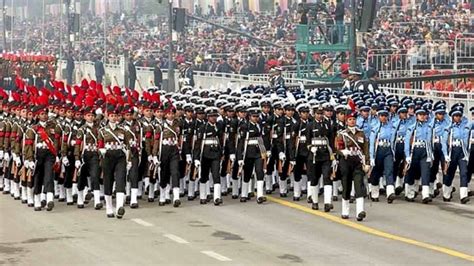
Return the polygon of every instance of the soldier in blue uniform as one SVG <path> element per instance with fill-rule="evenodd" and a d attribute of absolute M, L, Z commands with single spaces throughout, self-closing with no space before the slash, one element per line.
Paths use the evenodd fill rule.
<path fill-rule="evenodd" d="M 370 106 L 366 103 L 366 102 L 362 102 L 364 103 L 359 107 L 360 114 L 357 118 L 356 124 L 358 128 L 362 130 L 367 137 L 370 136 L 371 128 Z"/>
<path fill-rule="evenodd" d="M 453 191 L 452 184 L 456 170 L 459 166 L 460 184 L 460 195 L 461 203 L 465 204 L 469 201 L 468 192 L 467 162 L 469 155 L 469 146 L 468 148 L 470 128 L 466 120 L 463 120 L 463 106 L 455 104 L 452 108 L 449 114 L 452 118 L 452 121 L 449 126 L 445 131 L 444 137 L 442 143 L 443 153 L 447 164 L 446 175 L 443 181 L 443 201 L 451 201 Z"/>
<path fill-rule="evenodd" d="M 442 138 L 445 133 L 445 129 L 448 127 L 450 122 L 445 117 L 446 110 L 446 106 L 440 102 L 434 106 L 434 116 L 432 120 L 431 126 L 433 131 L 433 162 L 430 173 L 430 193 L 433 198 L 439 194 L 439 187 L 433 183 L 437 182 L 437 177 L 440 167 L 444 175 L 445 159 L 442 150 L 442 143 L 447 140 Z"/>
<path fill-rule="evenodd" d="M 469 152 L 468 169 L 467 176 L 468 180 L 468 184 L 469 184 L 472 178 L 472 174 L 474 173 L 474 107 L 471 107 L 469 110 L 471 113 L 470 134 L 469 132 Z M 472 197 L 472 191 L 468 191 L 468 195 Z"/>
<path fill-rule="evenodd" d="M 406 106 L 402 105 L 397 109 L 398 118 L 394 120 L 393 124 L 392 122 L 394 134 L 394 142 L 392 145 L 394 148 L 394 154 L 393 175 L 395 178 L 395 194 L 400 195 L 403 190 L 403 181 L 404 175 L 403 170 L 405 165 L 405 161 L 404 144 L 408 123 L 407 115 L 408 110 Z"/>
<path fill-rule="evenodd" d="M 392 125 L 389 119 L 389 110 L 384 106 L 380 106 L 378 112 L 379 120 L 372 129 L 370 135 L 370 147 L 369 151 L 370 155 L 370 164 L 372 168 L 369 182 L 371 186 L 369 186 L 370 194 L 372 201 L 379 202 L 379 182 L 383 175 L 386 179 L 387 189 L 387 199 L 388 203 L 392 203 L 395 197 L 395 193 L 393 173 L 393 148 L 392 144 L 394 141 L 394 133 Z"/>
<path fill-rule="evenodd" d="M 405 152 L 407 167 L 406 165 L 405 188 L 405 199 L 410 202 L 413 202 L 417 192 L 414 186 L 415 179 L 421 177 L 422 189 L 422 201 L 426 204 L 430 202 L 429 190 L 430 168 L 432 161 L 432 149 L 431 151 L 432 143 L 432 131 L 427 121 L 428 111 L 420 107 L 418 107 L 415 112 L 416 118 L 416 124 L 410 125 L 407 131 L 405 139 Z"/>

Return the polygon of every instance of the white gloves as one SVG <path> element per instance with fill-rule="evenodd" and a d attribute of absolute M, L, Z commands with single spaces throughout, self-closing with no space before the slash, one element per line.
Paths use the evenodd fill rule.
<path fill-rule="evenodd" d="M 60 161 L 59 157 L 57 155 L 56 158 L 55 163 L 59 163 Z"/>
<path fill-rule="evenodd" d="M 293 167 L 296 163 L 296 161 L 290 161 L 290 163 Z"/>
<path fill-rule="evenodd" d="M 0 161 L 3 160 L 4 156 L 4 151 L 2 150 L 0 150 Z"/>
<path fill-rule="evenodd" d="M 96 115 L 102 115 L 103 113 L 102 109 L 101 108 L 97 108 L 99 109 L 95 109 L 97 110 L 95 111 Z"/>
<path fill-rule="evenodd" d="M 14 153 L 12 153 L 12 160 L 15 162 L 17 159 L 17 155 Z"/>
<path fill-rule="evenodd" d="M 279 153 L 279 158 L 281 161 L 285 161 L 286 159 L 286 157 L 284 153 L 282 152 Z"/>
<path fill-rule="evenodd" d="M 371 159 L 370 162 L 370 166 L 374 167 L 375 165 L 375 159 Z"/>
<path fill-rule="evenodd" d="M 159 165 L 159 161 L 157 156 L 154 156 L 153 159 L 154 164 L 157 166 Z"/>
<path fill-rule="evenodd" d="M 81 161 L 80 160 L 76 160 L 75 163 L 75 168 L 79 169 L 81 165 Z"/>
<path fill-rule="evenodd" d="M 445 159 L 446 164 L 449 164 L 451 160 L 451 158 L 447 157 Z"/>
<path fill-rule="evenodd" d="M 236 158 L 235 154 L 230 154 L 229 157 L 230 161 L 233 162 L 237 159 Z"/>
<path fill-rule="evenodd" d="M 10 156 L 8 152 L 4 154 L 4 159 L 8 164 L 10 161 Z"/>
<path fill-rule="evenodd" d="M 106 152 L 106 149 L 105 148 L 101 148 L 100 150 L 99 148 L 99 151 L 102 157 L 104 157 Z"/>
<path fill-rule="evenodd" d="M 239 160 L 238 163 L 239 166 L 243 166 L 244 162 L 243 160 Z"/>
<path fill-rule="evenodd" d="M 195 167 L 199 167 L 200 165 L 200 161 L 199 160 L 195 160 L 194 163 Z"/>
<path fill-rule="evenodd" d="M 62 160 L 63 165 L 67 167 L 68 165 L 69 167 L 69 161 L 67 157 L 63 157 Z"/>
<path fill-rule="evenodd" d="M 311 146 L 311 150 L 310 148 L 311 153 L 315 154 L 317 152 L 317 148 L 313 146 L 312 148 Z"/>
<path fill-rule="evenodd" d="M 148 161 L 149 163 L 153 163 L 153 156 L 152 155 L 148 155 Z"/>
<path fill-rule="evenodd" d="M 126 168 L 128 172 L 132 167 L 132 162 L 128 161 L 130 162 L 127 162 Z"/>
<path fill-rule="evenodd" d="M 30 161 L 28 166 L 27 167 L 32 170 L 36 169 L 35 168 L 35 163 L 32 161 Z"/>
<path fill-rule="evenodd" d="M 406 159 L 406 163 L 409 164 L 411 164 L 411 157 L 407 157 Z"/>
<path fill-rule="evenodd" d="M 271 156 L 271 151 L 267 151 L 266 154 L 267 158 L 270 158 Z"/>
<path fill-rule="evenodd" d="M 341 153 L 345 156 L 343 157 L 348 157 L 346 156 L 350 155 L 350 151 L 348 149 L 345 149 L 341 150 Z"/>
<path fill-rule="evenodd" d="M 21 161 L 20 157 L 17 156 L 15 159 L 16 166 L 19 167 L 21 166 Z"/>
<path fill-rule="evenodd" d="M 187 164 L 191 164 L 192 162 L 192 158 L 191 154 L 186 154 L 186 160 Z"/>
<path fill-rule="evenodd" d="M 338 161 L 336 160 L 332 160 L 331 166 L 332 168 L 336 168 L 338 164 Z"/>

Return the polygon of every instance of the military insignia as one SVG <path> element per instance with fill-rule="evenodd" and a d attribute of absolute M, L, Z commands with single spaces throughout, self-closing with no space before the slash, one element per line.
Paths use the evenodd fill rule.
<path fill-rule="evenodd" d="M 364 142 L 364 138 L 362 137 L 358 137 L 357 140 L 359 142 Z"/>

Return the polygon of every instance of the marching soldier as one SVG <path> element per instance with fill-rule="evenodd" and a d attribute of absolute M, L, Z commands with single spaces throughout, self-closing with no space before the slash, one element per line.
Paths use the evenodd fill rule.
<path fill-rule="evenodd" d="M 337 152 L 340 156 L 339 167 L 341 171 L 343 188 L 342 199 L 342 212 L 341 217 L 348 220 L 350 208 L 349 201 L 352 187 L 354 185 L 356 201 L 356 216 L 358 221 L 362 221 L 366 217 L 366 213 L 364 210 L 364 198 L 366 195 L 366 191 L 364 183 L 364 176 L 370 166 L 365 163 L 369 160 L 368 146 L 369 146 L 363 132 L 356 127 L 356 123 L 357 113 L 353 111 L 348 111 L 347 116 L 347 128 L 338 132 L 335 142 Z"/>
<path fill-rule="evenodd" d="M 85 99 L 85 106 L 82 110 L 83 114 L 84 114 L 85 124 L 78 129 L 73 143 L 74 147 L 74 166 L 76 174 L 78 186 L 78 208 L 83 208 L 84 205 L 82 197 L 84 196 L 84 189 L 87 183 L 87 177 L 90 177 L 91 181 L 91 188 L 93 192 L 94 206 L 96 210 L 102 209 L 103 205 L 100 198 L 99 167 L 100 169 L 100 157 L 98 148 L 99 130 L 95 121 L 96 119 L 96 115 L 93 108 L 94 101 L 90 97 Z"/>
<path fill-rule="evenodd" d="M 287 187 L 287 178 L 295 164 L 294 139 L 295 135 L 293 131 L 296 121 L 293 117 L 295 109 L 294 104 L 288 103 L 284 106 L 285 112 L 285 116 L 280 120 L 278 131 L 280 135 L 278 136 L 276 144 L 278 147 L 278 156 L 280 167 L 278 170 L 280 179 L 279 184 L 280 193 L 280 197 L 287 197 L 288 188 Z"/>
<path fill-rule="evenodd" d="M 59 164 L 59 159 L 58 155 L 60 148 L 60 139 L 61 133 L 57 124 L 53 121 L 48 119 L 48 115 L 46 107 L 48 100 L 48 96 L 44 94 L 37 99 L 39 104 L 35 110 L 39 121 L 37 124 L 30 127 L 26 130 L 25 145 L 23 151 L 23 155 L 25 159 L 25 164 L 29 166 L 29 170 L 33 172 L 34 192 L 34 211 L 41 211 L 42 206 L 41 197 L 43 190 L 46 194 L 47 211 L 51 211 L 54 207 L 54 176 L 54 166 Z"/>
<path fill-rule="evenodd" d="M 144 95 L 145 100 L 142 105 L 143 107 L 142 111 L 143 117 L 139 120 L 142 128 L 142 159 L 140 165 L 139 172 L 140 176 L 143 176 L 144 184 L 144 192 L 148 187 L 148 202 L 154 202 L 154 187 L 156 182 L 154 172 L 153 147 L 155 135 L 154 108 L 157 108 L 157 103 L 154 102 L 152 98 L 148 98 L 149 94 L 146 92 Z"/>
<path fill-rule="evenodd" d="M 382 176 L 386 179 L 387 189 L 387 202 L 392 203 L 395 196 L 395 190 L 393 176 L 393 148 L 392 143 L 394 143 L 394 135 L 392 123 L 388 120 L 389 110 L 384 106 L 380 106 L 378 112 L 377 112 L 379 120 L 373 127 L 370 134 L 370 165 L 372 169 L 369 179 L 370 184 L 369 185 L 370 196 L 373 202 L 379 202 L 379 183 Z"/>
<path fill-rule="evenodd" d="M 209 178 L 209 172 L 212 175 L 214 184 L 214 205 L 218 206 L 223 203 L 221 196 L 221 182 L 219 173 L 220 161 L 222 154 L 222 142 L 223 144 L 222 124 L 217 123 L 218 108 L 210 107 L 205 110 L 207 114 L 207 121 L 197 129 L 197 136 L 193 154 L 194 160 L 194 164 L 198 170 L 199 176 L 199 186 L 200 204 L 207 204 L 206 185 Z"/>
<path fill-rule="evenodd" d="M 155 167 L 160 167 L 158 171 L 160 176 L 159 180 L 160 194 L 159 205 L 164 206 L 169 195 L 169 192 L 165 191 L 167 186 L 171 186 L 173 193 L 173 207 L 179 207 L 181 203 L 180 199 L 179 182 L 179 148 L 178 144 L 180 140 L 180 132 L 179 123 L 175 118 L 176 110 L 174 106 L 172 106 L 171 102 L 167 102 L 168 105 L 165 109 L 165 119 L 162 123 L 162 127 L 157 129 L 153 151 Z"/>
<path fill-rule="evenodd" d="M 295 141 L 295 160 L 296 162 L 293 170 L 294 172 L 294 192 L 293 201 L 299 201 L 301 197 L 302 189 L 302 175 L 307 172 L 308 167 L 307 160 L 309 151 L 306 143 L 307 139 L 307 129 L 309 121 L 309 105 L 305 104 L 302 104 L 296 108 L 299 114 L 299 120 L 294 126 L 294 130 L 296 138 Z"/>
<path fill-rule="evenodd" d="M 182 129 L 181 127 L 182 141 L 183 143 L 181 153 L 185 160 L 184 174 L 183 175 L 188 177 L 188 200 L 190 201 L 194 200 L 195 196 L 195 191 L 194 182 L 195 182 L 192 178 L 195 170 L 192 157 L 194 148 L 196 144 L 195 139 L 194 123 L 195 123 L 193 116 L 194 116 L 193 104 L 190 103 L 183 106 L 185 112 L 185 116 L 182 121 Z"/>
<path fill-rule="evenodd" d="M 269 131 L 268 137 L 265 138 L 269 140 L 269 149 L 267 152 L 268 163 L 266 169 L 265 184 L 266 190 L 266 194 L 271 194 L 273 190 L 273 185 L 274 181 L 273 178 L 273 174 L 277 169 L 276 174 L 278 174 L 278 169 L 280 165 L 278 145 L 276 145 L 279 137 L 281 137 L 282 132 L 279 132 L 280 128 L 279 126 L 282 122 L 283 116 L 284 111 L 281 102 L 275 102 L 273 105 L 273 113 L 268 119 L 265 124 Z"/>
<path fill-rule="evenodd" d="M 446 141 L 443 137 L 446 129 L 449 125 L 449 121 L 445 117 L 446 111 L 446 107 L 444 104 L 440 104 L 434 106 L 434 117 L 432 120 L 431 124 L 433 135 L 433 162 L 430 171 L 430 194 L 432 198 L 436 197 L 439 193 L 439 189 L 437 185 L 437 177 L 440 167 L 443 175 L 444 175 L 444 170 L 446 163 L 442 150 L 442 142 Z"/>
<path fill-rule="evenodd" d="M 453 191 L 452 184 L 456 170 L 459 166 L 460 184 L 460 200 L 462 204 L 466 204 L 469 201 L 468 190 L 467 162 L 469 157 L 469 152 L 468 148 L 470 128 L 468 123 L 463 119 L 463 106 L 455 105 L 451 110 L 449 115 L 453 118 L 448 128 L 446 128 L 442 144 L 443 152 L 446 163 L 446 175 L 443 181 L 443 201 L 451 201 Z"/>
<path fill-rule="evenodd" d="M 111 96 L 108 100 L 107 109 L 107 125 L 99 130 L 98 145 L 99 151 L 103 160 L 102 164 L 106 212 L 108 218 L 115 218 L 115 214 L 118 219 L 121 219 L 125 213 L 124 205 L 125 197 L 125 192 L 126 174 L 131 168 L 132 164 L 130 160 L 129 144 L 130 136 L 119 124 L 121 108 L 115 106 L 115 100 Z M 116 209 L 114 213 L 112 197 L 112 191 L 114 182 L 115 182 L 116 200 Z"/>
<path fill-rule="evenodd" d="M 395 178 L 395 194 L 400 195 L 403 190 L 404 168 L 405 162 L 404 143 L 407 129 L 408 125 L 408 117 L 407 113 L 408 111 L 406 106 L 400 106 L 397 111 L 398 115 L 398 119 L 395 120 L 393 124 L 394 138 L 394 143 L 393 145 L 395 149 L 394 152 L 393 175 Z"/>
<path fill-rule="evenodd" d="M 335 110 L 336 114 L 336 121 L 332 123 L 333 125 L 333 132 L 334 139 L 337 135 L 337 133 L 345 129 L 346 129 L 346 117 L 348 110 L 347 112 L 346 106 L 342 105 L 338 105 L 340 106 L 336 106 Z M 342 174 L 340 168 L 337 168 L 336 174 L 332 181 L 332 185 L 333 187 L 332 191 L 333 195 L 332 197 L 332 201 L 337 201 L 338 199 L 338 194 L 342 186 L 341 182 L 342 178 Z M 339 156 L 336 156 L 336 159 L 339 160 Z M 334 142 L 334 140 L 331 141 Z"/>
<path fill-rule="evenodd" d="M 130 152 L 131 157 L 130 160 L 132 164 L 131 168 L 128 172 L 128 182 L 130 185 L 130 207 L 133 209 L 138 207 L 138 186 L 140 178 L 139 173 L 139 167 L 140 161 L 142 157 L 142 149 L 141 145 L 142 143 L 141 134 L 142 130 L 140 124 L 134 116 L 135 112 L 133 106 L 127 104 L 124 106 L 123 115 L 124 120 L 122 124 L 123 129 L 127 132 L 130 137 L 131 137 L 129 142 Z"/>
<path fill-rule="evenodd" d="M 333 208 L 331 199 L 332 195 L 332 190 L 331 173 L 336 171 L 336 163 L 334 152 L 334 147 L 333 136 L 334 132 L 331 130 L 330 125 L 327 120 L 324 119 L 322 107 L 317 107 L 315 113 L 314 118 L 308 123 L 306 131 L 306 146 L 309 151 L 306 161 L 308 168 L 308 177 L 311 183 L 308 192 L 310 195 L 312 205 L 312 209 L 317 210 L 319 209 L 318 202 L 319 186 L 321 175 L 323 179 L 324 197 L 324 211 L 328 212 Z"/>
<path fill-rule="evenodd" d="M 237 158 L 240 171 L 243 171 L 242 189 L 240 202 L 245 202 L 249 200 L 249 185 L 253 172 L 255 171 L 257 182 L 257 203 L 260 204 L 266 201 L 263 193 L 264 185 L 264 173 L 263 171 L 267 153 L 267 147 L 265 147 L 262 136 L 262 128 L 259 123 L 259 111 L 258 107 L 248 108 L 249 120 L 241 125 L 239 132 L 240 135 L 237 152 Z"/>
<path fill-rule="evenodd" d="M 243 126 L 246 122 L 247 110 L 247 105 L 240 104 L 235 106 L 235 110 L 237 113 L 237 118 L 233 120 L 232 126 L 236 132 L 235 137 L 235 141 L 233 142 L 236 146 L 240 142 L 241 134 L 240 130 L 241 130 Z M 240 167 L 237 160 L 233 160 L 232 179 L 232 199 L 237 199 L 239 192 L 239 183 L 240 179 L 239 170 Z M 230 157 L 231 162 L 233 158 L 236 158 L 237 146 L 230 151 L 231 154 Z"/>
<path fill-rule="evenodd" d="M 411 125 L 408 127 L 405 139 L 405 148 L 404 146 L 406 161 L 405 174 L 405 199 L 410 202 L 413 202 L 417 192 L 414 186 L 415 179 L 418 179 L 421 175 L 422 189 L 422 201 L 426 204 L 430 202 L 431 200 L 429 193 L 430 165 L 432 161 L 432 131 L 427 120 L 427 111 L 420 107 L 415 111 L 416 119 L 416 123 Z"/>

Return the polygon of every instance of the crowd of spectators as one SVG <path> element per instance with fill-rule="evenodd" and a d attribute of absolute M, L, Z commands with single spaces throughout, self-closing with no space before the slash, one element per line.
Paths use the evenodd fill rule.
<path fill-rule="evenodd" d="M 296 25 L 303 20 L 297 6 L 293 6 L 288 10 L 283 12 L 277 7 L 276 12 L 261 14 L 249 12 L 239 14 L 233 10 L 226 13 L 221 9 L 212 9 L 205 15 L 198 6 L 196 13 L 216 23 L 233 28 L 278 45 L 272 46 L 201 22 L 189 21 L 184 33 L 179 34 L 173 63 L 178 65 L 187 61 L 191 61 L 196 71 L 205 71 L 244 74 L 260 74 L 268 72 L 273 66 L 280 66 L 292 70 L 297 63 L 297 57 L 295 49 Z M 63 59 L 71 56 L 74 61 L 93 61 L 102 60 L 108 63 L 117 63 L 121 56 L 125 54 L 129 55 L 135 66 L 168 68 L 167 23 L 166 18 L 133 14 L 109 14 L 104 28 L 104 17 L 86 13 L 81 16 L 80 30 L 76 35 L 76 40 L 69 49 L 66 34 L 67 25 L 65 17 L 61 28 L 57 16 L 49 16 L 45 19 L 27 20 L 14 23 L 13 40 L 7 39 L 7 49 L 13 48 L 13 51 L 24 51 L 47 54 L 62 55 Z M 454 40 L 472 32 L 469 2 L 446 0 L 425 0 L 414 8 L 409 7 L 402 1 L 385 1 L 377 8 L 378 12 L 372 32 L 364 35 L 359 54 L 363 64 L 381 70 L 395 70 L 406 69 L 410 65 L 428 65 L 432 66 L 434 62 L 451 67 L 453 63 Z M 340 4 L 329 3 L 320 18 L 323 25 L 338 25 L 350 23 L 349 1 L 345 1 Z M 311 54 L 309 62 L 317 68 L 326 65 L 337 55 L 333 53 Z M 108 41 L 104 44 L 104 35 Z M 60 42 L 61 31 L 63 36 Z"/>

